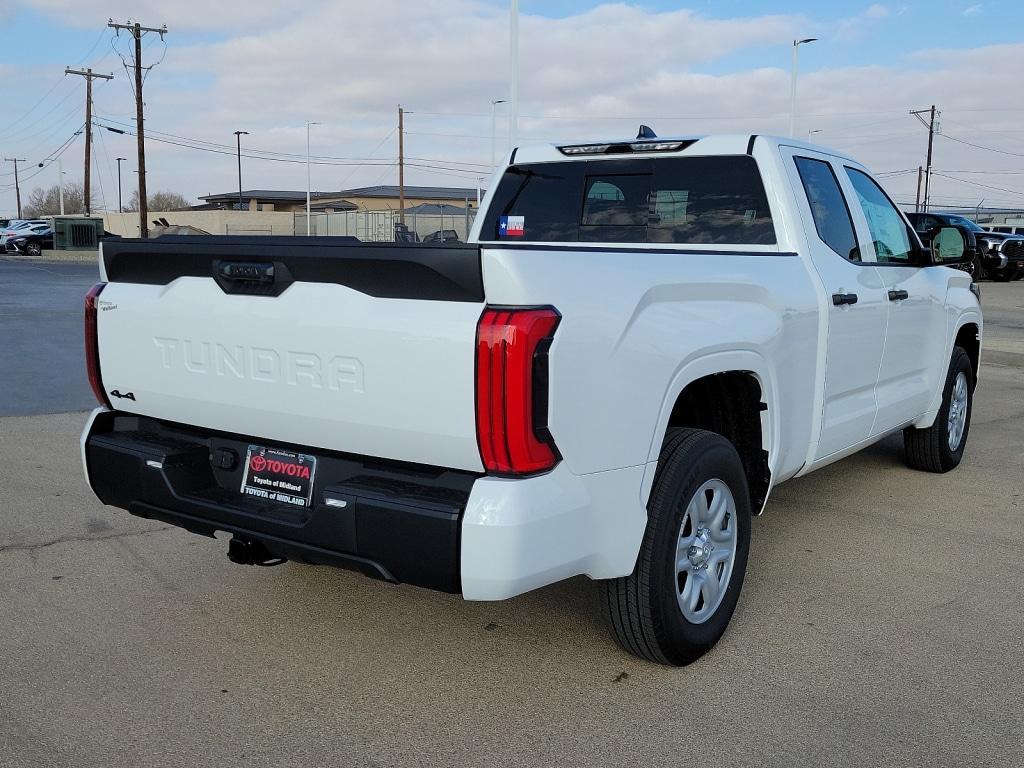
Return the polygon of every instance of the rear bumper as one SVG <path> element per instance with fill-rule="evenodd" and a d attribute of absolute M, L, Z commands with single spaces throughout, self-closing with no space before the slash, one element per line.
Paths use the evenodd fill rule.
<path fill-rule="evenodd" d="M 599 579 L 627 576 L 633 569 L 648 519 L 641 493 L 646 465 L 575 476 L 563 462 L 548 474 L 522 479 L 500 478 L 275 444 L 318 456 L 312 506 L 295 510 L 239 494 L 246 446 L 266 443 L 260 439 L 212 432 L 99 409 L 91 416 L 81 437 L 82 460 L 88 482 L 101 501 L 140 516 L 158 519 L 206 536 L 220 530 L 264 546 L 272 554 L 297 561 L 356 569 L 370 576 L 463 595 L 469 600 L 500 600 L 580 574 Z M 220 449 L 235 450 L 240 465 L 230 470 L 215 466 Z M 326 505 L 327 496 L 347 502 L 344 508 Z"/>
<path fill-rule="evenodd" d="M 100 410 L 94 413 L 82 438 L 83 460 L 90 485 L 101 501 L 142 517 L 158 519 L 208 537 L 220 530 L 263 545 L 273 555 L 307 563 L 331 565 L 360 571 L 370 576 L 450 592 L 460 592 L 459 555 L 460 519 L 476 476 L 471 473 L 409 465 L 319 451 L 311 505 L 300 509 L 239 494 L 248 444 L 261 442 L 258 438 L 210 432 L 120 413 Z"/>

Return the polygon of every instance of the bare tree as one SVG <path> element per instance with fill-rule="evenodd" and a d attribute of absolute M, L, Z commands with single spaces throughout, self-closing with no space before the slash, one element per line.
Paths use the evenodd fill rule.
<path fill-rule="evenodd" d="M 148 197 L 148 210 L 152 212 L 160 212 L 182 210 L 188 210 L 191 206 L 185 197 L 178 193 L 167 191 L 158 191 Z M 139 208 L 139 201 L 138 192 L 136 189 L 123 209 L 128 212 L 136 212 Z"/>
<path fill-rule="evenodd" d="M 28 201 L 23 207 L 23 215 L 27 218 L 38 218 L 44 216 L 60 215 L 60 189 L 55 185 L 49 188 L 35 188 L 29 196 Z M 83 184 L 77 182 L 71 182 L 64 185 L 64 212 L 69 215 L 85 213 Z M 95 197 L 92 204 L 91 208 L 95 208 Z"/>

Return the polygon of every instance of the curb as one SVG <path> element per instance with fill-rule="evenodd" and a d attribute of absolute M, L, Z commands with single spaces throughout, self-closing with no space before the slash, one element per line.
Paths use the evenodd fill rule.
<path fill-rule="evenodd" d="M 24 254 L 9 252 L 0 254 L 0 260 L 6 260 L 14 262 L 35 262 L 98 264 L 98 251 L 80 251 L 72 250 L 64 251 L 44 250 L 39 257 L 30 257 Z"/>

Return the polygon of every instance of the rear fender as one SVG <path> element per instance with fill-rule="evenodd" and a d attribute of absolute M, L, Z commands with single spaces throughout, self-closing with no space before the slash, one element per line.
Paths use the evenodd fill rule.
<path fill-rule="evenodd" d="M 676 372 L 665 392 L 660 411 L 655 432 L 649 450 L 641 490 L 641 501 L 646 506 L 653 484 L 659 456 L 676 401 L 689 384 L 706 376 L 739 371 L 753 375 L 760 387 L 762 402 L 769 406 L 761 414 L 762 449 L 769 453 L 769 468 L 774 478 L 779 444 L 778 416 L 779 408 L 775 374 L 765 358 L 755 350 L 733 350 L 699 354 L 683 363 Z"/>

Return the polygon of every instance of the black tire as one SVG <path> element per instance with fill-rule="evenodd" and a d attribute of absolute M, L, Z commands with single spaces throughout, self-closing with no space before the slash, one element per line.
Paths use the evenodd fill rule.
<path fill-rule="evenodd" d="M 26 255 L 37 258 L 41 255 L 42 248 L 40 243 L 36 242 L 29 242 L 24 246 Z"/>
<path fill-rule="evenodd" d="M 968 438 L 973 401 L 974 375 L 970 358 L 963 348 L 955 346 L 944 386 L 941 407 L 933 425 L 925 429 L 907 428 L 903 432 L 906 464 L 914 469 L 936 473 L 944 473 L 956 467 L 961 461 Z M 962 432 L 956 449 L 951 449 L 949 443 L 949 412 L 955 382 L 960 372 L 966 376 L 966 407 Z"/>
<path fill-rule="evenodd" d="M 669 430 L 662 448 L 648 507 L 648 524 L 636 565 L 631 576 L 606 581 L 603 586 L 605 607 L 612 633 L 623 649 L 642 658 L 662 664 L 679 666 L 692 663 L 711 649 L 724 633 L 736 606 L 743 583 L 749 551 L 751 516 L 750 497 L 742 463 L 734 446 L 722 436 L 708 431 L 678 428 Z M 682 533 L 687 506 L 698 490 L 709 480 L 719 480 L 727 487 L 735 503 L 736 547 L 731 574 L 720 603 L 706 620 L 694 624 L 684 616 L 678 600 L 680 582 L 676 567 L 676 547 Z"/>
<path fill-rule="evenodd" d="M 975 255 L 972 264 L 971 274 L 974 281 L 979 281 L 988 276 L 979 255 Z"/>

